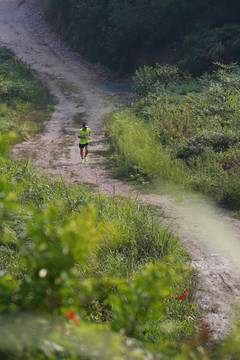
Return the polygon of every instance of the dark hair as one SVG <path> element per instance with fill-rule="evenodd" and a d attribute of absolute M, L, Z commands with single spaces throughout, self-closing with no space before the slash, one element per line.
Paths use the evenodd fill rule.
<path fill-rule="evenodd" d="M 87 125 L 86 123 L 83 123 L 82 127 L 83 125 L 83 128 L 88 126 Z"/>

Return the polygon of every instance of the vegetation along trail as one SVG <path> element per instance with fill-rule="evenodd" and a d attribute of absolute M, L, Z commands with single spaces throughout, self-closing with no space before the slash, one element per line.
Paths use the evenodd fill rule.
<path fill-rule="evenodd" d="M 53 115 L 51 120 L 45 124 L 44 132 L 25 142 L 15 147 L 14 152 L 15 156 L 27 159 L 44 171 L 65 177 L 72 182 L 95 186 L 101 192 L 112 195 L 118 194 L 126 196 L 130 194 L 145 202 L 161 208 L 170 221 L 176 224 L 180 239 L 193 256 L 192 266 L 198 268 L 199 273 L 198 286 L 195 296 L 202 307 L 206 309 L 205 320 L 210 326 L 213 331 L 213 341 L 221 338 L 227 330 L 233 306 L 240 293 L 240 278 L 237 267 L 232 265 L 239 263 L 240 223 L 236 220 L 202 200 L 186 197 L 179 199 L 168 196 L 136 194 L 132 188 L 115 179 L 108 177 L 103 165 L 104 159 L 101 155 L 106 148 L 102 124 L 103 117 L 117 107 L 124 101 L 131 99 L 131 93 L 127 91 L 127 82 L 114 80 L 111 74 L 100 66 L 90 64 L 79 55 L 75 53 L 54 34 L 43 20 L 43 1 L 33 0 L 0 0 L 0 45 L 13 49 L 18 58 L 30 65 L 40 79 L 44 82 L 56 99 Z M 92 131 L 92 139 L 88 164 L 80 164 L 77 134 L 83 120 L 87 121 Z"/>

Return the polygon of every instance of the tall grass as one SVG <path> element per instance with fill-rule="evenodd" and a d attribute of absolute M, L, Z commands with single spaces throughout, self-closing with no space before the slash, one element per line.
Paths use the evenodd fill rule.
<path fill-rule="evenodd" d="M 139 173 L 139 178 L 160 179 L 174 184 L 178 183 L 190 189 L 200 191 L 211 196 L 218 202 L 236 210 L 240 209 L 239 185 L 240 151 L 239 143 L 240 139 L 239 125 L 240 121 L 240 68 L 235 64 L 226 65 L 218 64 L 218 69 L 211 75 L 206 74 L 199 78 L 194 79 L 190 76 L 182 73 L 175 67 L 157 65 L 156 68 L 143 67 L 136 72 L 133 82 L 133 88 L 136 94 L 135 102 L 131 111 L 121 110 L 117 113 L 113 114 L 106 127 L 112 144 L 114 162 L 119 168 L 119 173 L 129 177 L 133 174 Z"/>
<path fill-rule="evenodd" d="M 184 172 L 184 166 L 178 161 L 172 159 L 170 154 L 165 150 L 163 146 L 158 140 L 156 132 L 154 130 L 154 124 L 150 122 L 147 123 L 142 120 L 137 118 L 133 113 L 127 110 L 122 110 L 111 115 L 108 119 L 106 125 L 106 130 L 110 140 L 111 148 L 113 152 L 112 158 L 113 158 L 117 166 L 117 172 L 121 175 L 128 177 L 137 177 L 141 175 L 147 179 L 160 179 L 164 182 L 181 182 L 182 176 Z"/>
<path fill-rule="evenodd" d="M 121 200 L 85 191 L 82 187 L 66 185 L 65 180 L 61 178 L 53 180 L 49 177 L 39 175 L 38 170 L 31 167 L 29 163 L 23 164 L 7 160 L 1 167 L 2 173 L 4 173 L 12 179 L 13 184 L 16 182 L 22 184 L 21 190 L 18 196 L 19 201 L 22 205 L 38 207 L 41 212 L 47 204 L 60 201 L 64 203 L 65 212 L 60 215 L 64 217 L 69 213 L 75 212 L 81 213 L 82 209 L 91 204 L 96 208 L 98 221 L 105 223 L 111 223 L 113 231 L 105 234 L 98 252 L 99 262 L 105 263 L 107 252 L 120 255 L 124 258 L 126 269 L 136 269 L 143 263 L 156 260 L 176 252 L 180 258 L 186 255 L 179 245 L 177 240 L 172 231 L 162 224 L 158 212 L 145 205 L 131 199 Z"/>

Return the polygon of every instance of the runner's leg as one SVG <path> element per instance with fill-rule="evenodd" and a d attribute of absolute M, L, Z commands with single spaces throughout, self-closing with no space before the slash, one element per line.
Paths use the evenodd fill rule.
<path fill-rule="evenodd" d="M 80 154 L 82 160 L 83 158 L 83 148 L 80 148 Z"/>
<path fill-rule="evenodd" d="M 87 157 L 88 153 L 88 145 L 86 145 L 85 148 L 85 157 Z"/>

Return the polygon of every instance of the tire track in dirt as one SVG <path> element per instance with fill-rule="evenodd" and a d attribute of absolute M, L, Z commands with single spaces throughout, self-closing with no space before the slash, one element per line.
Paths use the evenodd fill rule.
<path fill-rule="evenodd" d="M 0 7 L 0 44 L 12 48 L 20 59 L 32 66 L 38 76 L 46 85 L 57 100 L 52 119 L 45 124 L 45 130 L 43 134 L 39 134 L 31 140 L 18 145 L 14 150 L 14 157 L 22 157 L 29 160 L 45 172 L 63 176 L 70 182 L 92 184 L 102 193 L 112 195 L 133 196 L 146 203 L 162 208 L 166 217 L 175 224 L 176 231 L 185 247 L 192 255 L 192 266 L 198 269 L 199 277 L 197 291 L 195 295 L 198 302 L 206 311 L 204 317 L 213 332 L 212 340 L 217 340 L 223 337 L 229 327 L 230 319 L 233 314 L 233 306 L 240 293 L 240 278 L 237 266 L 239 262 L 240 226 L 239 221 L 230 218 L 227 213 L 213 207 L 202 200 L 196 200 L 187 198 L 181 199 L 168 195 L 145 194 L 138 194 L 136 190 L 120 181 L 109 177 L 104 167 L 105 159 L 99 154 L 107 149 L 101 122 L 104 116 L 130 98 L 130 94 L 116 93 L 116 89 L 112 91 L 109 72 L 101 66 L 91 64 L 79 55 L 75 53 L 51 31 L 49 27 L 43 20 L 43 2 L 35 0 L 1 0 Z M 92 130 L 92 139 L 88 164 L 80 164 L 77 134 L 80 125 L 76 122 L 75 118 L 87 121 Z M 104 81 L 104 89 L 100 86 Z"/>

